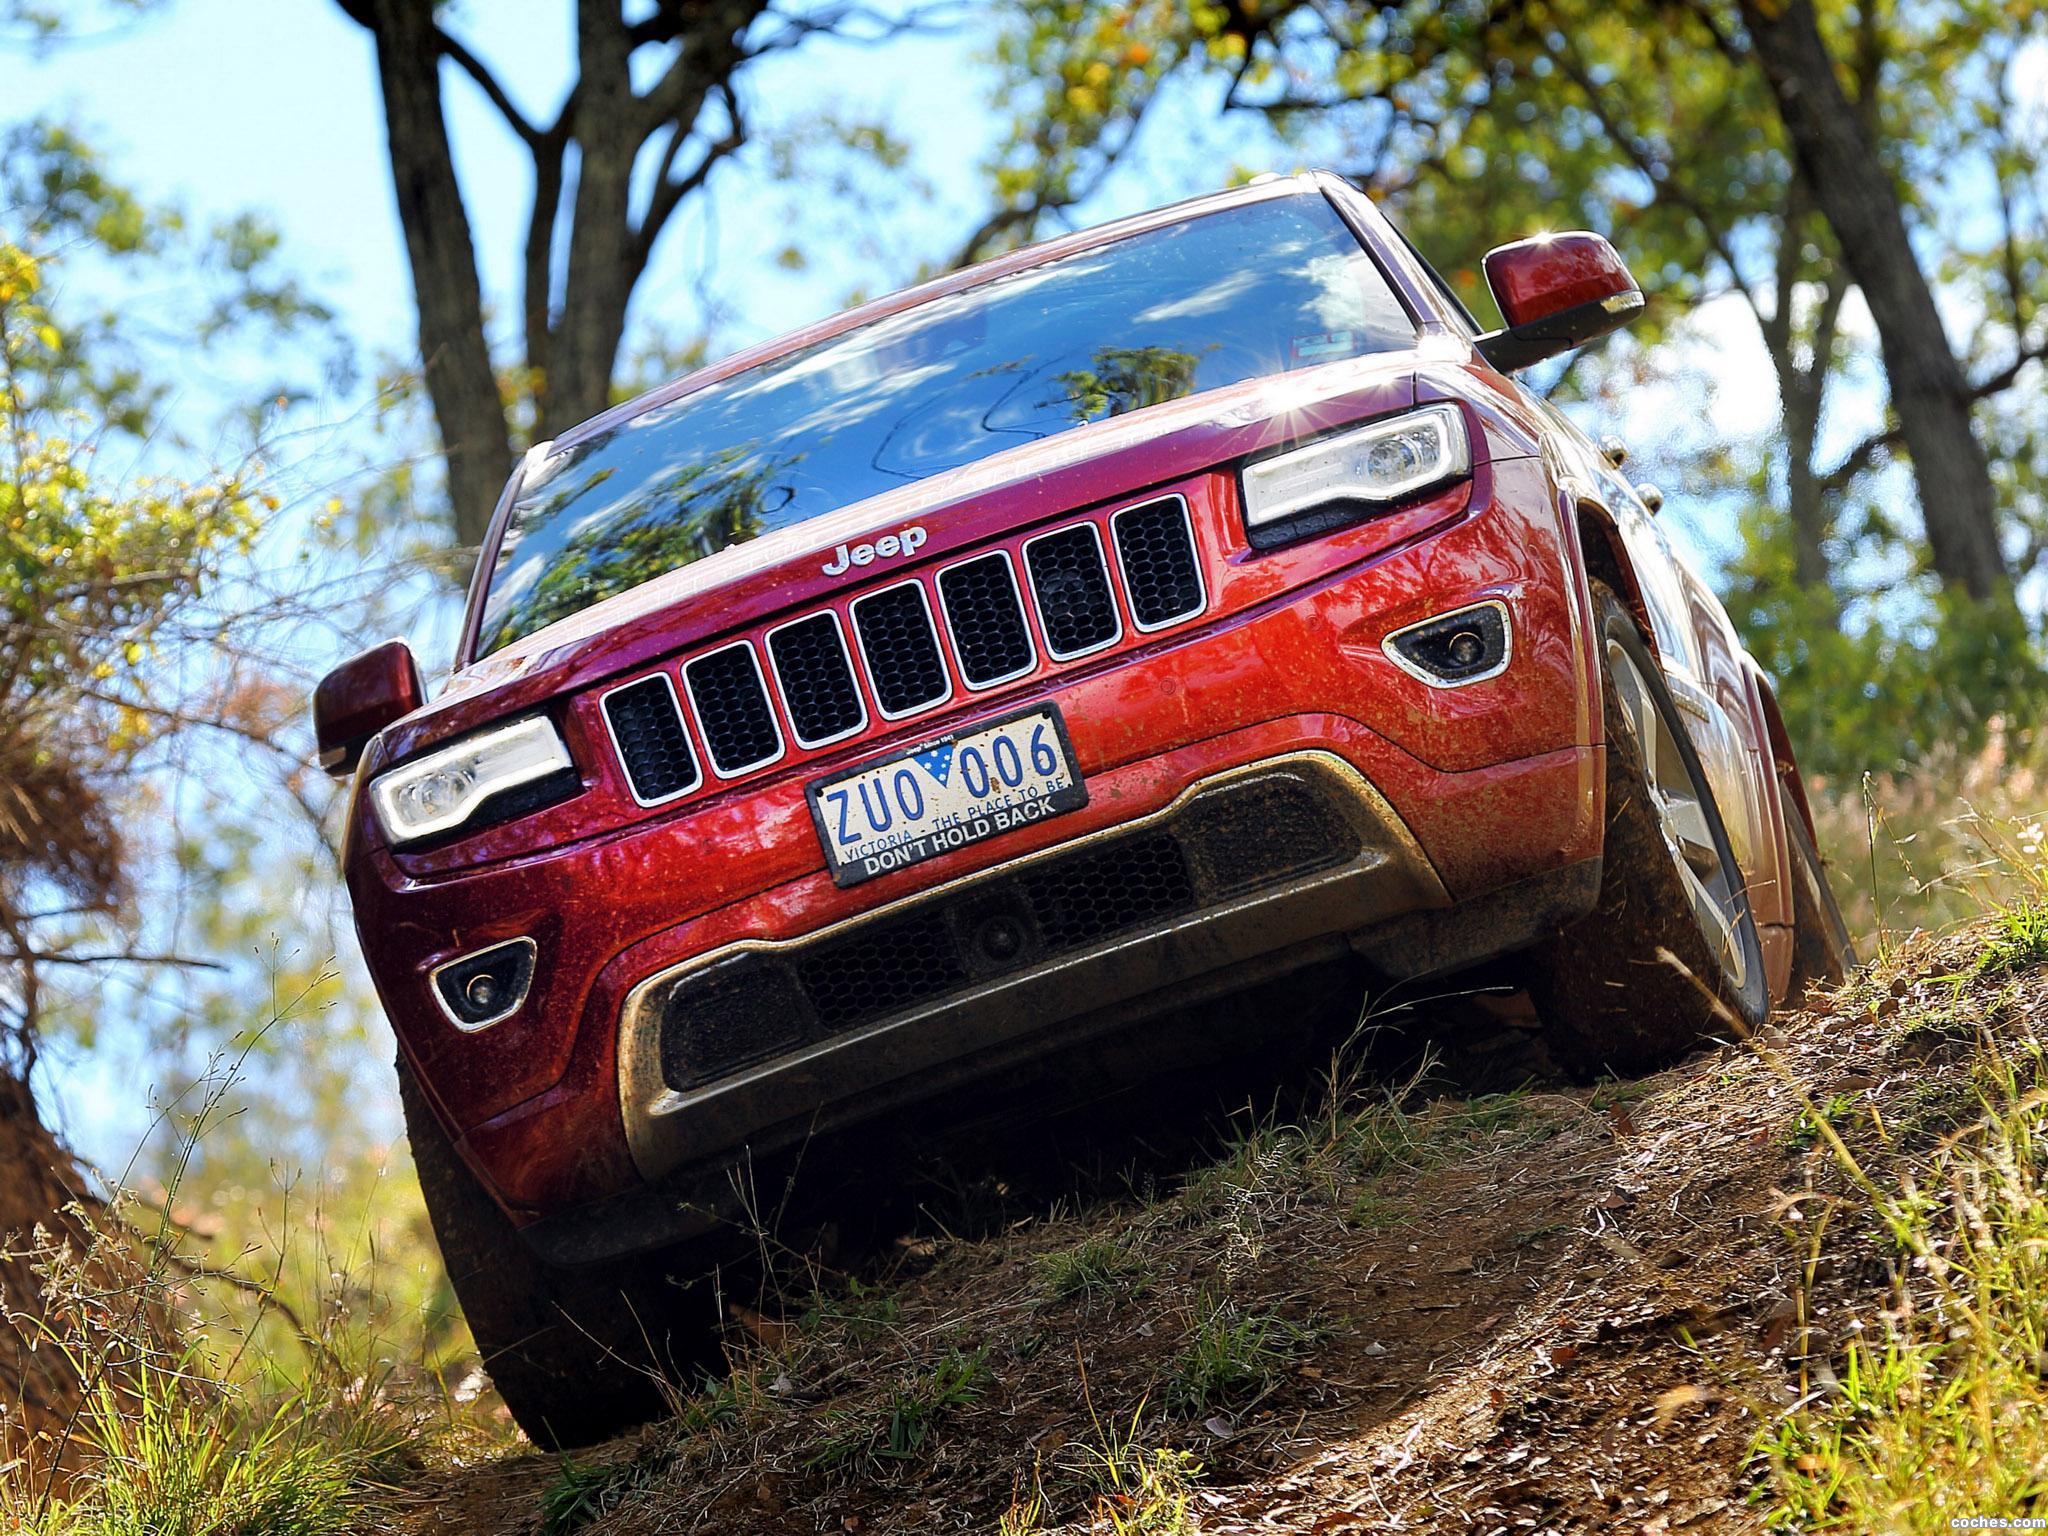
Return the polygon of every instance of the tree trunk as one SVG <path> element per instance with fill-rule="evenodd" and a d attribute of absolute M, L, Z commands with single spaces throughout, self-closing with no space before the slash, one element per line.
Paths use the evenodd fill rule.
<path fill-rule="evenodd" d="M 1832 275 L 1813 320 L 1810 364 L 1802 369 L 1797 356 L 1797 307 L 1794 299 L 1806 269 L 1803 253 L 1813 212 L 1808 188 L 1795 170 L 1789 181 L 1777 239 L 1774 309 L 1768 317 L 1760 317 L 1763 339 L 1777 379 L 1786 456 L 1788 526 L 1792 537 L 1795 582 L 1805 593 L 1827 596 L 1831 615 L 1839 624 L 1839 605 L 1835 603 L 1824 542 L 1830 526 L 1824 484 L 1813 466 L 1819 419 L 1832 360 L 1833 338 L 1846 281 Z"/>
<path fill-rule="evenodd" d="M 1984 452 L 1971 429 L 1971 387 L 1944 331 L 1930 288 L 1912 250 L 1896 189 L 1838 76 L 1808 0 L 1740 0 L 1745 24 L 1776 100 L 1798 168 L 1832 229 L 1877 326 L 1892 399 L 1910 458 L 1935 569 L 1947 586 L 1979 600 L 2011 601 L 2009 575 L 1999 547 L 1994 493 Z"/>
<path fill-rule="evenodd" d="M 1787 447 L 1788 518 L 1792 535 L 1796 582 L 1807 593 L 1828 595 L 1831 609 L 1837 607 L 1833 600 L 1829 563 L 1824 548 L 1830 522 L 1823 485 L 1812 463 L 1817 427 L 1817 411 L 1788 396 L 1784 410 Z"/>
<path fill-rule="evenodd" d="M 474 248 L 445 126 L 439 77 L 441 53 L 435 39 L 432 0 L 352 0 L 343 7 L 374 35 L 396 198 L 413 277 L 426 384 L 443 445 L 457 541 L 471 549 L 481 544 L 513 460 L 511 440 L 488 347 Z"/>
<path fill-rule="evenodd" d="M 547 343 L 549 363 L 543 434 L 550 436 L 605 410 L 634 281 L 631 252 L 635 236 L 630 199 L 633 167 L 646 133 L 636 119 L 644 105 L 632 92 L 629 74 L 630 37 L 616 0 L 579 0 L 577 25 L 579 60 L 576 136 L 579 151 L 562 309 Z"/>

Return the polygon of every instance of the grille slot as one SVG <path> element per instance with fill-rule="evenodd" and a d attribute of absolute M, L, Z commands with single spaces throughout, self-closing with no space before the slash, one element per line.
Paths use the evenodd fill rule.
<path fill-rule="evenodd" d="M 684 668 L 685 681 L 714 770 L 727 778 L 780 758 L 783 746 L 758 660 L 750 644 L 741 642 L 693 659 Z"/>
<path fill-rule="evenodd" d="M 1050 656 L 1057 660 L 1068 660 L 1108 646 L 1121 636 L 1121 621 L 1111 589 L 1099 531 L 1093 523 L 1083 523 L 1028 541 L 1024 549 L 1026 567 Z"/>
<path fill-rule="evenodd" d="M 1188 511 L 1185 501 L 1175 495 L 1120 511 L 1111 517 L 1112 535 L 1136 625 L 1141 631 L 1160 628 L 1201 611 L 1206 602 Z"/>
<path fill-rule="evenodd" d="M 866 712 L 836 616 L 829 611 L 815 614 L 770 632 L 767 641 L 769 654 L 798 745 L 807 748 L 820 746 L 857 732 L 866 722 Z"/>
<path fill-rule="evenodd" d="M 1008 555 L 998 551 L 943 570 L 938 578 L 940 598 L 963 676 L 970 688 L 985 688 L 1030 672 L 1036 660 L 1016 581 Z"/>
<path fill-rule="evenodd" d="M 702 777 L 683 722 L 673 685 L 666 674 L 656 674 L 613 690 L 602 699 L 602 708 L 635 800 L 644 805 L 663 802 L 687 791 L 698 783 Z"/>
<path fill-rule="evenodd" d="M 877 705 L 885 718 L 895 718 L 941 702 L 951 695 L 951 684 L 940 653 L 929 607 L 922 586 L 913 580 L 855 600 L 851 607 L 854 629 L 875 693 Z"/>

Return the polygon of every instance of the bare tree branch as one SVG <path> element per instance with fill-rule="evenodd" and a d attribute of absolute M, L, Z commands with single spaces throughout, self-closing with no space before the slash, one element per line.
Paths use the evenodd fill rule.
<path fill-rule="evenodd" d="M 469 76 L 517 135 L 537 152 L 541 146 L 544 134 L 518 110 L 488 67 L 461 42 L 443 28 L 436 26 L 433 33 L 436 47 Z"/>

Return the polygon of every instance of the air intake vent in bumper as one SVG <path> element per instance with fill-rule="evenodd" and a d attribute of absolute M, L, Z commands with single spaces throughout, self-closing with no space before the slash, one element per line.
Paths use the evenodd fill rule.
<path fill-rule="evenodd" d="M 742 642 L 694 659 L 684 669 L 685 682 L 715 771 L 727 778 L 777 759 L 782 753 L 781 737 L 752 646 Z"/>
<path fill-rule="evenodd" d="M 1163 825 L 1133 829 L 912 901 L 906 909 L 771 952 L 744 953 L 683 977 L 662 1003 L 661 1070 L 668 1087 L 682 1089 L 713 1081 L 778 1051 L 825 1039 L 1208 906 L 1358 857 L 1363 841 L 1322 782 L 1276 772 L 1212 791 L 1183 806 Z"/>
<path fill-rule="evenodd" d="M 1036 661 L 1021 601 L 1008 556 L 999 552 L 974 559 L 941 572 L 938 578 L 941 603 L 964 678 L 970 688 L 985 688 L 1030 672 Z"/>
<path fill-rule="evenodd" d="M 1200 611 L 1206 602 L 1186 501 L 1174 495 L 1120 511 L 1112 516 L 1112 534 L 1136 626 L 1141 630 L 1157 629 Z"/>
<path fill-rule="evenodd" d="M 665 674 L 657 674 L 620 687 L 603 696 L 602 709 L 636 801 L 644 805 L 656 804 L 686 792 L 700 781 L 701 774 L 685 728 L 672 682 Z"/>

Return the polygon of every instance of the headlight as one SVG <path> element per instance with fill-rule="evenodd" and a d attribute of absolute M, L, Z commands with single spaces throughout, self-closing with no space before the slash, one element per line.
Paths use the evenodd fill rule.
<path fill-rule="evenodd" d="M 372 800 L 385 831 L 394 844 L 415 841 L 461 826 L 489 797 L 572 767 L 572 760 L 552 721 L 538 715 L 476 734 L 376 777 L 370 785 Z"/>
<path fill-rule="evenodd" d="M 1244 515 L 1249 529 L 1265 527 L 1334 501 L 1393 502 L 1469 471 L 1469 449 L 1461 412 L 1454 405 L 1436 404 L 1322 439 L 1306 446 L 1246 465 L 1242 472 Z"/>

